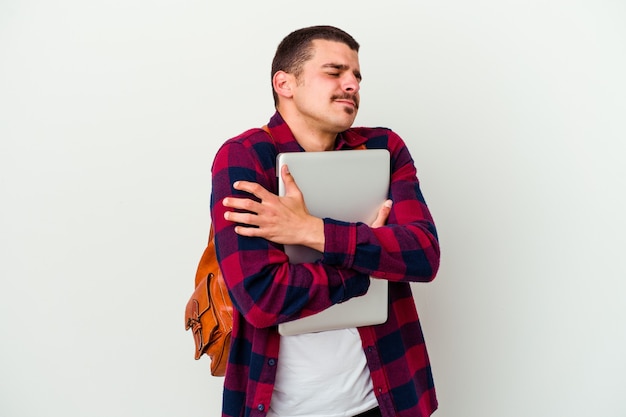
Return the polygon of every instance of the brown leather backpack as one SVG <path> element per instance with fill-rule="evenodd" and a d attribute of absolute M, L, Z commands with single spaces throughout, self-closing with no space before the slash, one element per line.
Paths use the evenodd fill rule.
<path fill-rule="evenodd" d="M 198 360 L 203 354 L 207 354 L 211 360 L 211 375 L 224 377 L 228 360 L 233 322 L 233 306 L 216 258 L 213 228 L 211 227 L 208 244 L 203 254 L 198 266 L 195 279 L 196 288 L 187 304 L 185 314 L 185 330 L 192 329 L 195 343 L 195 359 Z"/>
<path fill-rule="evenodd" d="M 196 289 L 187 303 L 185 314 L 185 330 L 192 329 L 195 343 L 195 360 L 200 359 L 203 354 L 207 354 L 211 360 L 211 375 L 224 377 L 228 360 L 233 322 L 233 305 L 216 258 L 213 227 L 211 225 L 208 244 L 203 254 L 197 269 L 195 280 Z M 269 127 L 266 125 L 261 128 L 273 139 Z"/>

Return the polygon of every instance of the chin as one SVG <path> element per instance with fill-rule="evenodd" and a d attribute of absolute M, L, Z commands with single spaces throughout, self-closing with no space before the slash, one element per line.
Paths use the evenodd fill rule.
<path fill-rule="evenodd" d="M 346 109 L 345 112 L 342 117 L 337 120 L 338 124 L 345 126 L 344 130 L 350 127 L 351 127 L 355 120 L 357 115 L 357 111 L 354 109 Z"/>
<path fill-rule="evenodd" d="M 354 121 L 352 121 L 348 123 L 335 123 L 334 125 L 334 129 L 332 129 L 338 133 L 342 132 L 352 127 L 352 125 Z"/>
<path fill-rule="evenodd" d="M 349 128 L 354 124 L 356 116 L 356 111 L 354 114 L 354 117 L 352 117 L 348 120 L 346 121 L 345 126 L 343 130 L 347 130 Z"/>

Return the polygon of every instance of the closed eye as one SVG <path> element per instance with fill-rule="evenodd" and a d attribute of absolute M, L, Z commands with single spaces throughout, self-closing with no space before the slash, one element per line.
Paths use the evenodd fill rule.
<path fill-rule="evenodd" d="M 339 77 L 344 71 L 348 71 L 351 69 L 347 65 L 331 63 L 327 63 L 322 66 L 324 69 L 331 70 L 326 72 L 329 76 L 334 77 Z M 354 70 L 353 73 L 359 84 L 362 80 L 362 76 L 359 70 Z"/>

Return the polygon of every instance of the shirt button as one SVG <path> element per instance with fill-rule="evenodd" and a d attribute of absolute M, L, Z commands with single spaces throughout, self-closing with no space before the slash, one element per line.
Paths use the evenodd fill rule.
<path fill-rule="evenodd" d="M 275 366 L 276 364 L 276 360 L 274 359 L 269 359 L 268 361 L 268 365 L 271 366 Z"/>
<path fill-rule="evenodd" d="M 258 404 L 257 409 L 260 411 L 264 411 L 265 408 L 263 404 Z"/>

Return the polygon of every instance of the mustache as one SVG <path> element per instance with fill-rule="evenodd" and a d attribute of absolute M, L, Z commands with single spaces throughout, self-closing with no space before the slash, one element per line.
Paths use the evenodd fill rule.
<path fill-rule="evenodd" d="M 351 94 L 347 93 L 343 93 L 345 94 L 340 94 L 331 96 L 331 100 L 333 101 L 338 100 L 349 100 L 353 102 L 356 108 L 360 107 L 359 106 L 359 101 L 356 95 Z"/>

